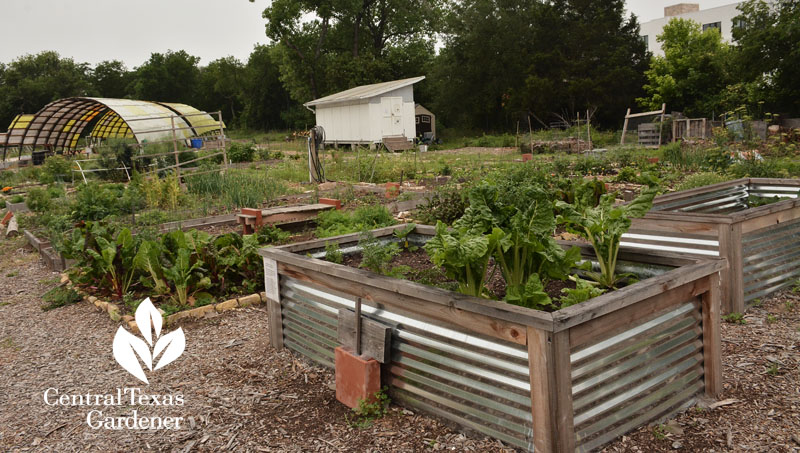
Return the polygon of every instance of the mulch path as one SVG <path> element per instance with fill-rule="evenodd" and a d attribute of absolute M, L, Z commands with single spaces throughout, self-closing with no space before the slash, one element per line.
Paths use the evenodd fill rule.
<path fill-rule="evenodd" d="M 43 268 L 37 255 L 23 247 L 24 240 L 0 240 L 0 444 L 0 451 L 67 452 L 71 451 L 248 452 L 352 451 L 365 452 L 469 451 L 484 452 L 511 451 L 498 442 L 473 433 L 462 434 L 437 419 L 392 405 L 389 414 L 365 429 L 351 426 L 352 413 L 335 400 L 333 372 L 312 365 L 286 350 L 277 353 L 269 348 L 267 311 L 261 307 L 238 310 L 214 318 L 183 325 L 187 341 L 186 351 L 180 358 L 163 369 L 149 373 L 150 385 L 139 383 L 114 362 L 111 345 L 118 325 L 84 302 L 45 312 L 40 309 L 42 294 L 57 284 L 58 275 Z M 798 352 L 800 341 L 800 296 L 786 292 L 749 311 L 746 325 L 722 323 L 724 389 L 720 399 L 727 404 L 711 409 L 690 409 L 661 425 L 640 428 L 606 447 L 605 451 L 757 451 L 800 452 L 800 380 Z M 68 394 L 113 393 L 117 388 L 138 387 L 149 394 L 184 394 L 184 406 L 138 408 L 141 415 L 184 416 L 187 428 L 175 431 L 93 430 L 86 425 L 87 407 L 47 406 L 42 395 L 50 386 Z M 129 415 L 134 406 L 105 408 L 106 415 Z"/>
<path fill-rule="evenodd" d="M 366 428 L 351 427 L 352 412 L 336 401 L 333 372 L 314 366 L 285 350 L 277 352 L 269 348 L 268 316 L 265 307 L 236 310 L 214 318 L 183 325 L 187 346 L 183 355 L 168 366 L 148 374 L 150 385 L 142 384 L 118 366 L 112 355 L 112 342 L 118 326 L 88 303 L 82 302 L 46 312 L 41 310 L 41 295 L 58 283 L 58 274 L 48 270 L 39 262 L 38 255 L 26 249 L 22 240 L 0 240 L 0 412 L 0 451 L 69 452 L 73 451 L 262 452 L 357 451 L 361 452 L 428 451 L 444 450 L 486 452 L 513 451 L 497 441 L 480 436 L 466 436 L 437 420 L 393 405 L 388 415 Z M 184 394 L 184 406 L 110 407 L 78 407 L 50 406 L 44 403 L 43 394 L 50 387 L 71 395 L 115 393 L 117 388 L 136 387 L 151 395 Z M 86 422 L 87 412 L 97 408 L 112 416 L 130 415 L 134 408 L 143 416 L 185 417 L 186 429 L 153 431 L 91 429 Z"/>

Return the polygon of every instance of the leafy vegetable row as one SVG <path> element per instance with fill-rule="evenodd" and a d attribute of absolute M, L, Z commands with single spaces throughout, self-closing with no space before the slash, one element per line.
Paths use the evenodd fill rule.
<path fill-rule="evenodd" d="M 631 218 L 643 216 L 650 208 L 656 192 L 654 188 L 646 188 L 639 197 L 627 205 L 614 205 L 614 194 L 600 194 L 596 183 L 582 182 L 573 187 L 571 203 L 555 200 L 551 192 L 533 184 L 523 185 L 515 190 L 512 197 L 494 185 L 484 184 L 473 188 L 469 196 L 469 206 L 462 217 L 453 223 L 452 228 L 441 222 L 437 222 L 436 234 L 425 247 L 433 263 L 444 268 L 448 276 L 459 283 L 458 290 L 462 293 L 478 297 L 487 297 L 489 293 L 486 286 L 487 269 L 493 257 L 507 284 L 505 300 L 510 303 L 536 309 L 553 309 L 558 307 L 544 289 L 551 280 L 573 280 L 576 287 L 563 289 L 564 295 L 556 302 L 562 307 L 582 302 L 618 286 L 632 276 L 616 274 L 616 265 L 621 235 L 630 228 Z M 580 266 L 581 255 L 577 246 L 565 251 L 553 238 L 558 223 L 588 240 L 594 248 L 601 272 L 592 272 L 587 261 Z M 574 273 L 578 268 L 588 281 Z"/>
<path fill-rule="evenodd" d="M 65 257 L 79 260 L 71 276 L 77 283 L 93 287 L 121 299 L 134 290 L 147 292 L 150 297 L 160 297 L 178 307 L 200 305 L 212 302 L 214 298 L 230 294 L 255 292 L 262 278 L 263 266 L 256 249 L 268 243 L 285 241 L 289 234 L 267 226 L 257 234 L 245 236 L 233 233 L 214 236 L 194 229 L 188 232 L 175 231 L 152 238 L 135 237 L 128 228 L 119 229 L 101 222 L 86 222 L 72 231 L 72 236 L 65 240 L 63 248 Z"/>

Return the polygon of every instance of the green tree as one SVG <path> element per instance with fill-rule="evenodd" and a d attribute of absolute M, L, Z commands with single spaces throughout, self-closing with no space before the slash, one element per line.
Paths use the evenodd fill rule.
<path fill-rule="evenodd" d="M 242 125 L 250 129 L 265 130 L 282 129 L 295 126 L 292 121 L 287 121 L 292 113 L 299 113 L 301 118 L 309 120 L 310 112 L 291 99 L 281 82 L 279 69 L 271 53 L 275 50 L 275 45 L 257 45 L 252 52 L 244 69 L 242 88 L 245 101 L 244 109 L 242 113 Z"/>
<path fill-rule="evenodd" d="M 99 96 L 109 98 L 124 98 L 129 94 L 127 89 L 130 82 L 131 74 L 120 60 L 111 60 L 98 63 L 91 72 L 90 79 L 92 85 Z"/>
<path fill-rule="evenodd" d="M 766 108 L 773 112 L 794 116 L 800 115 L 800 78 L 797 73 L 800 68 L 800 1 L 782 1 L 770 4 L 760 0 L 748 0 L 739 5 L 740 14 L 734 20 L 733 38 L 738 45 L 735 51 L 738 83 L 730 88 L 729 96 L 744 104 L 752 106 L 760 101 L 767 102 Z"/>
<path fill-rule="evenodd" d="M 441 0 L 275 0 L 264 10 L 263 17 L 267 20 L 266 35 L 277 45 L 272 55 L 279 67 L 283 84 L 294 100 L 303 102 L 358 85 L 418 75 L 424 71 L 418 62 L 430 60 L 433 50 L 433 34 L 437 31 L 441 12 Z"/>
<path fill-rule="evenodd" d="M 244 104 L 242 87 L 244 82 L 245 74 L 244 65 L 234 57 L 230 56 L 212 61 L 208 66 L 201 68 L 198 84 L 198 92 L 196 97 L 198 102 L 197 107 L 207 111 L 222 111 L 232 124 L 238 124 L 238 118 Z"/>
<path fill-rule="evenodd" d="M 90 66 L 86 63 L 78 63 L 70 58 L 61 58 L 57 52 L 45 51 L 35 55 L 24 55 L 7 65 L 0 65 L 0 129 L 5 129 L 16 115 L 23 113 L 35 113 L 47 104 L 60 98 L 93 94 L 89 78 Z"/>
<path fill-rule="evenodd" d="M 669 109 L 683 112 L 690 116 L 711 116 L 722 112 L 722 92 L 734 81 L 731 76 L 730 61 L 732 54 L 731 46 L 723 41 L 721 35 L 717 29 L 712 28 L 702 31 L 699 23 L 689 20 L 676 18 L 671 20 L 657 38 L 662 45 L 664 56 L 654 56 L 649 68 L 645 73 L 647 80 L 644 89 L 647 95 L 637 100 L 643 108 L 651 110 L 660 109 L 662 103 L 666 103 Z"/>
<path fill-rule="evenodd" d="M 448 124 L 487 130 L 500 128 L 508 130 L 518 119 L 525 123 L 529 115 L 540 119 L 562 117 L 574 118 L 579 111 L 584 118 L 586 110 L 597 110 L 597 120 L 606 125 L 618 122 L 620 113 L 640 92 L 647 61 L 646 47 L 639 36 L 639 25 L 634 16 L 625 18 L 623 0 L 600 2 L 584 0 L 531 1 L 521 0 L 466 0 L 455 4 L 447 19 L 445 46 L 433 69 L 433 83 L 438 94 L 434 108 Z"/>
<path fill-rule="evenodd" d="M 195 103 L 200 71 L 198 65 L 200 58 L 189 54 L 183 50 L 178 51 L 168 51 L 164 53 L 152 53 L 148 61 L 136 68 L 130 91 L 136 99 L 153 101 L 186 103 L 191 105 Z"/>

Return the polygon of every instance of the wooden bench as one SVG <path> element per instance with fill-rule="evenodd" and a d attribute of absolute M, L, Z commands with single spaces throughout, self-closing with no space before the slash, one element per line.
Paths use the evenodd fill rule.
<path fill-rule="evenodd" d="M 382 140 L 383 145 L 391 152 L 414 149 L 414 143 L 410 141 L 404 136 L 391 136 L 383 137 Z"/>
<path fill-rule="evenodd" d="M 237 222 L 243 226 L 243 234 L 253 234 L 255 230 L 266 224 L 277 225 L 305 221 L 315 218 L 320 212 L 332 209 L 339 209 L 340 203 L 337 207 L 338 200 L 330 200 L 337 203 L 320 200 L 320 203 L 305 205 L 290 206 L 262 209 L 242 208 L 241 213 L 237 214 Z"/>

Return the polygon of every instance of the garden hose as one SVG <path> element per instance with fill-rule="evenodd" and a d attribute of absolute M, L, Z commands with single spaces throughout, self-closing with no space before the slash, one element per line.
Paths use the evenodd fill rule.
<path fill-rule="evenodd" d="M 324 153 L 324 144 L 325 132 L 322 126 L 316 126 L 311 129 L 308 139 L 309 172 L 309 174 L 311 181 L 321 183 L 326 181 L 324 171 L 320 157 L 320 148 Z"/>

